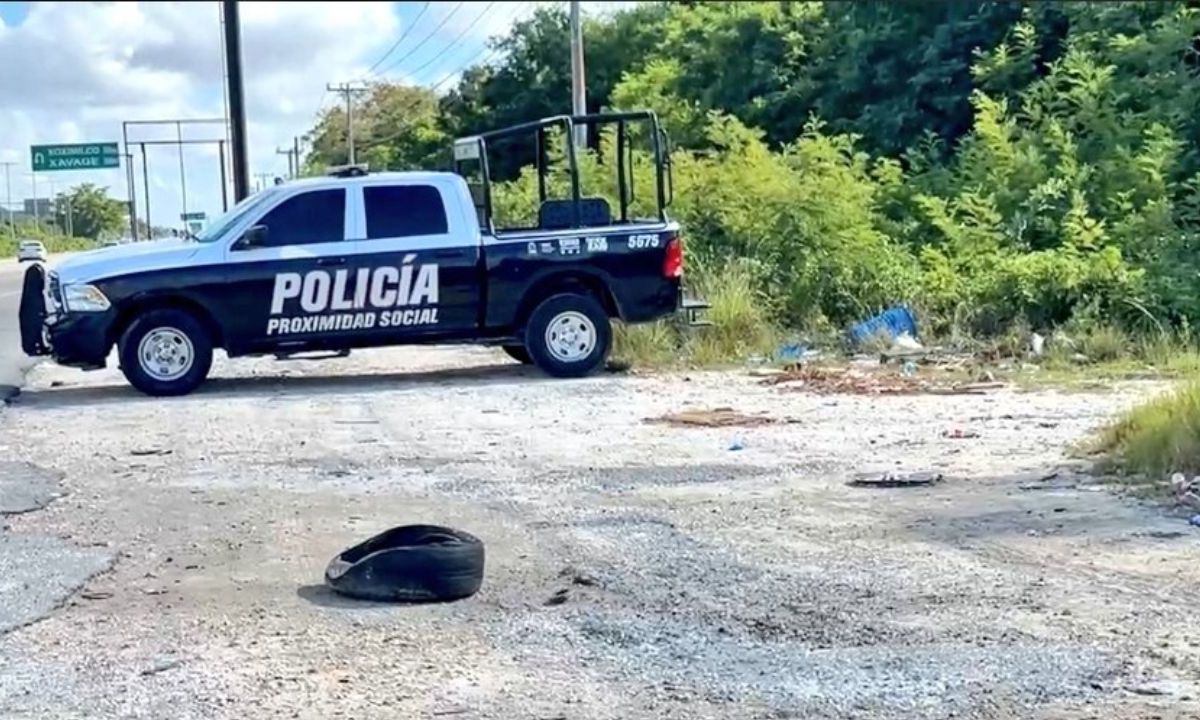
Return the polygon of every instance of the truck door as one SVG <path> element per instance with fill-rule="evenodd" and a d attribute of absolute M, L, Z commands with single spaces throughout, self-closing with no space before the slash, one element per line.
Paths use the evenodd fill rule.
<path fill-rule="evenodd" d="M 342 330 L 332 316 L 340 314 L 336 298 L 354 295 L 354 276 L 350 269 L 347 235 L 346 189 L 338 187 L 300 192 L 278 202 L 229 246 L 225 286 L 214 291 L 214 305 L 218 306 L 227 341 L 234 353 L 300 345 L 319 340 L 337 339 L 334 335 Z"/>
<path fill-rule="evenodd" d="M 479 240 L 456 204 L 446 202 L 446 193 L 435 183 L 389 181 L 362 184 L 365 237 L 356 243 L 354 260 L 359 283 L 367 283 L 367 302 L 376 314 L 372 342 L 384 343 L 414 336 L 463 335 L 476 329 L 481 298 L 480 280 L 478 276 Z"/>

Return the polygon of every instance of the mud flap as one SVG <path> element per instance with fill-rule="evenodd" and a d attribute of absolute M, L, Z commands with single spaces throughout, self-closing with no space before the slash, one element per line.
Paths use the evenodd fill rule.
<path fill-rule="evenodd" d="M 19 311 L 19 322 L 21 334 L 22 349 L 28 356 L 40 356 L 49 354 L 50 349 L 46 345 L 43 332 L 47 314 L 45 304 L 45 271 L 41 264 L 33 264 L 25 273 Z"/>

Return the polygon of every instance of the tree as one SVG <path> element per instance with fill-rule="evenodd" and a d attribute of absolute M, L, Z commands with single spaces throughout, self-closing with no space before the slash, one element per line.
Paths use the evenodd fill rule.
<path fill-rule="evenodd" d="M 437 95 L 427 88 L 377 82 L 371 86 L 364 102 L 356 107 L 354 117 L 356 149 L 356 162 L 369 164 L 373 170 L 412 170 L 443 166 L 449 159 L 449 138 L 441 128 Z M 312 148 L 305 160 L 307 172 L 319 172 L 326 166 L 346 164 L 349 158 L 346 130 L 346 114 L 340 106 L 327 110 L 307 137 Z"/>
<path fill-rule="evenodd" d="M 89 183 L 84 183 L 58 195 L 55 201 L 56 221 L 59 227 L 65 230 L 69 228 L 74 236 L 96 240 L 119 233 L 125 224 L 125 212 L 126 204 L 108 196 L 108 189 Z"/>

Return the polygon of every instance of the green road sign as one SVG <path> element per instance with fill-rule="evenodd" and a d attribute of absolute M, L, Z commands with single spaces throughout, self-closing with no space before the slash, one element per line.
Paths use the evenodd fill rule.
<path fill-rule="evenodd" d="M 202 221 L 206 219 L 206 213 L 202 211 L 197 212 L 181 213 L 181 220 L 185 221 L 198 220 Z"/>
<path fill-rule="evenodd" d="M 120 166 L 118 144 L 113 143 L 98 143 L 43 145 L 31 146 L 32 171 L 36 172 L 116 168 Z"/>

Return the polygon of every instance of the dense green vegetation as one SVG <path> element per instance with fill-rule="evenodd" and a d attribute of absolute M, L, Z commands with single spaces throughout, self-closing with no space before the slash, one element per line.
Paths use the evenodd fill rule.
<path fill-rule="evenodd" d="M 928 332 L 998 337 L 1016 328 L 1105 327 L 1125 338 L 1149 334 L 1191 337 L 1200 317 L 1200 11 L 1187 2 L 906 3 L 686 2 L 644 4 L 586 24 L 589 109 L 649 107 L 659 112 L 677 145 L 673 215 L 684 224 L 692 266 L 749 282 L 753 303 L 746 317 L 767 319 L 782 328 L 836 329 L 896 301 L 916 306 Z M 399 169 L 442 164 L 451 137 L 561 112 L 570 106 L 567 19 L 561 10 L 544 9 L 493 42 L 506 51 L 497 65 L 470 68 L 452 91 L 440 97 L 425 89 L 378 84 L 361 114 L 357 134 L 372 165 Z M 345 161 L 342 111 L 333 109 L 313 128 L 309 168 Z M 528 175 L 505 188 L 499 205 L 517 208 L 530 201 Z M 738 342 L 757 346 L 757 335 Z"/>

